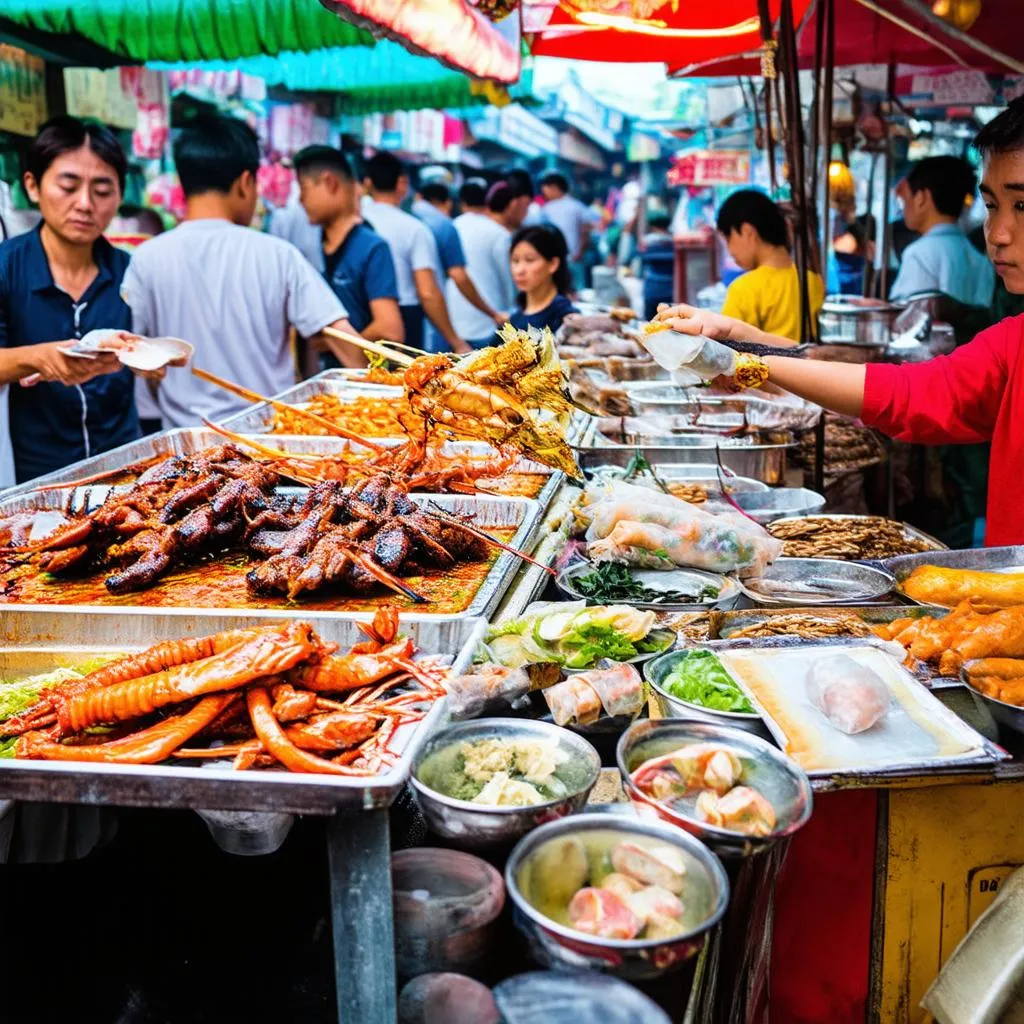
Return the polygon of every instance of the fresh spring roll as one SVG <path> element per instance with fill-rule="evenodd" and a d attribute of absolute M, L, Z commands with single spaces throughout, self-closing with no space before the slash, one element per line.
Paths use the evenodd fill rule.
<path fill-rule="evenodd" d="M 634 715 L 642 711 L 644 700 L 644 689 L 641 675 L 633 664 L 623 663 L 584 672 L 572 677 L 588 684 L 596 693 L 600 699 L 605 711 L 609 716 Z"/>
<path fill-rule="evenodd" d="M 570 724 L 587 725 L 597 721 L 601 712 L 601 701 L 593 687 L 580 676 L 573 676 L 564 681 L 544 690 L 544 696 L 556 725 L 565 726 Z"/>

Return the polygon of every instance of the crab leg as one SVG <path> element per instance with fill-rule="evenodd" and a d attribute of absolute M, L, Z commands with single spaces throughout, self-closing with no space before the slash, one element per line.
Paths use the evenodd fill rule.
<path fill-rule="evenodd" d="M 508 552 L 542 569 L 553 577 L 557 576 L 557 572 L 552 567 L 547 566 L 521 551 L 503 542 L 480 529 L 467 523 L 431 502 L 431 511 L 426 513 L 440 519 L 444 519 L 454 523 L 475 536 Z"/>
<path fill-rule="evenodd" d="M 105 743 L 74 746 L 53 742 L 37 734 L 30 733 L 20 738 L 16 746 L 16 756 L 24 758 L 138 764 L 152 764 L 166 759 L 183 743 L 207 726 L 239 696 L 230 693 L 209 696 L 198 701 L 193 708 L 181 715 L 169 717 L 155 725 L 120 739 Z"/>
<path fill-rule="evenodd" d="M 296 414 L 310 420 L 331 434 L 354 441 L 371 450 L 379 453 L 385 450 L 382 447 L 351 432 L 327 419 L 300 407 L 266 397 L 239 385 L 235 384 L 197 367 L 193 366 L 192 373 L 201 379 L 214 384 L 253 403 L 267 403 L 277 410 Z"/>

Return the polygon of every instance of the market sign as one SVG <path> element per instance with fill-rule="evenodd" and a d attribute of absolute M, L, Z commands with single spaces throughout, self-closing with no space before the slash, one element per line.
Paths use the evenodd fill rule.
<path fill-rule="evenodd" d="M 67 113 L 74 117 L 97 120 L 119 129 L 135 129 L 137 116 L 136 100 L 132 91 L 126 88 L 119 69 L 100 70 L 81 68 L 65 68 L 63 72 Z"/>
<path fill-rule="evenodd" d="M 996 92 L 989 78 L 984 72 L 970 69 L 921 69 L 909 74 L 897 76 L 896 93 L 905 105 L 932 107 L 991 105 L 996 102 Z"/>
<path fill-rule="evenodd" d="M 47 113 L 45 91 L 45 69 L 43 60 L 20 49 L 6 44 L 0 44 L 0 129 L 15 134 L 33 136 L 46 119 Z"/>
<path fill-rule="evenodd" d="M 667 175 L 667 183 L 674 186 L 706 186 L 747 184 L 750 180 L 751 155 L 749 150 L 695 150 L 679 154 Z"/>

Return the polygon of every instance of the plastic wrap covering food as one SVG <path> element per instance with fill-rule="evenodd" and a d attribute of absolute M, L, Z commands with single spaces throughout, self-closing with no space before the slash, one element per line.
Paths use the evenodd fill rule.
<path fill-rule="evenodd" d="M 806 686 L 807 695 L 812 705 L 822 712 L 834 727 L 847 735 L 854 735 L 871 729 L 886 713 L 892 698 L 885 683 L 877 673 L 848 656 L 841 654 L 817 660 L 808 671 Z"/>
<path fill-rule="evenodd" d="M 722 573 L 740 569 L 760 572 L 781 554 L 782 545 L 757 524 L 737 514 L 712 515 L 675 497 L 620 482 L 610 481 L 601 485 L 604 490 L 603 496 L 584 510 L 589 522 L 586 533 L 588 557 L 595 561 L 615 561 L 643 568 L 668 568 L 686 566 Z"/>

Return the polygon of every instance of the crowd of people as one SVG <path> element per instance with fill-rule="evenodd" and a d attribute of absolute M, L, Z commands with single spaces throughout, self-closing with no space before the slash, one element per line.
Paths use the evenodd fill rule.
<path fill-rule="evenodd" d="M 240 408 L 238 398 L 180 368 L 135 379 L 111 353 L 86 359 L 72 349 L 92 329 L 184 338 L 194 346 L 197 366 L 261 394 L 273 395 L 295 382 L 293 332 L 320 353 L 323 366 L 364 366 L 363 352 L 332 332 L 402 343 L 414 349 L 462 353 L 493 343 L 502 324 L 558 328 L 569 311 L 588 230 L 564 177 L 549 174 L 540 185 L 547 202 L 538 210 L 531 178 L 517 169 L 490 186 L 478 179 L 467 180 L 456 197 L 444 179 L 422 176 L 410 213 L 403 209 L 411 187 L 408 170 L 396 156 L 381 151 L 366 161 L 358 176 L 345 152 L 326 146 L 312 146 L 295 156 L 296 200 L 275 215 L 266 233 L 251 228 L 258 198 L 259 140 L 238 118 L 207 116 L 190 121 L 174 141 L 174 159 L 186 201 L 186 217 L 170 230 L 117 248 L 105 237 L 121 210 L 128 161 L 116 137 L 102 126 L 62 115 L 43 126 L 27 151 L 23 183 L 42 216 L 37 228 L 0 246 L 0 392 L 9 437 L 0 442 L 0 486 L 31 479 L 135 439 L 145 429 L 191 426 L 222 419 Z"/>
<path fill-rule="evenodd" d="M 199 116 L 178 132 L 173 154 L 188 208 L 182 223 L 139 244 L 123 205 L 127 160 L 115 136 L 104 127 L 64 116 L 44 124 L 25 155 L 24 186 L 42 216 L 37 228 L 0 246 L 0 404 L 0 422 L 10 423 L 10 443 L 0 444 L 0 485 L 27 480 L 127 442 L 144 431 L 220 420 L 239 409 L 241 400 L 181 368 L 134 379 L 112 354 L 86 359 L 69 349 L 93 329 L 185 338 L 195 346 L 195 364 L 260 394 L 275 394 L 295 382 L 293 335 L 305 339 L 318 367 L 364 365 L 363 352 L 333 332 L 403 344 L 416 351 L 465 353 L 494 343 L 501 325 L 558 329 L 586 281 L 594 217 L 563 174 L 547 171 L 536 184 L 523 169 L 510 169 L 491 182 L 471 177 L 458 188 L 444 167 L 421 169 L 414 188 L 409 169 L 394 154 L 379 151 L 357 169 L 344 151 L 324 145 L 311 146 L 294 157 L 296 187 L 290 204 L 274 213 L 266 233 L 250 228 L 258 200 L 259 142 L 245 122 L 229 117 Z M 1000 262 L 987 260 L 959 226 L 977 182 L 969 163 L 954 157 L 937 157 L 916 163 L 896 188 L 903 202 L 901 261 L 891 292 L 894 299 L 937 291 L 968 307 L 990 306 Z M 741 272 L 727 290 L 722 314 L 775 338 L 800 341 L 806 300 L 814 325 L 827 288 L 820 274 L 799 280 L 783 211 L 763 192 L 741 188 L 720 204 L 715 227 Z M 675 249 L 668 215 L 653 208 L 641 219 L 647 233 L 636 239 L 646 318 L 673 300 Z M 125 246 L 111 244 L 119 216 L 128 233 Z M 847 248 L 840 232 L 837 254 Z"/>

